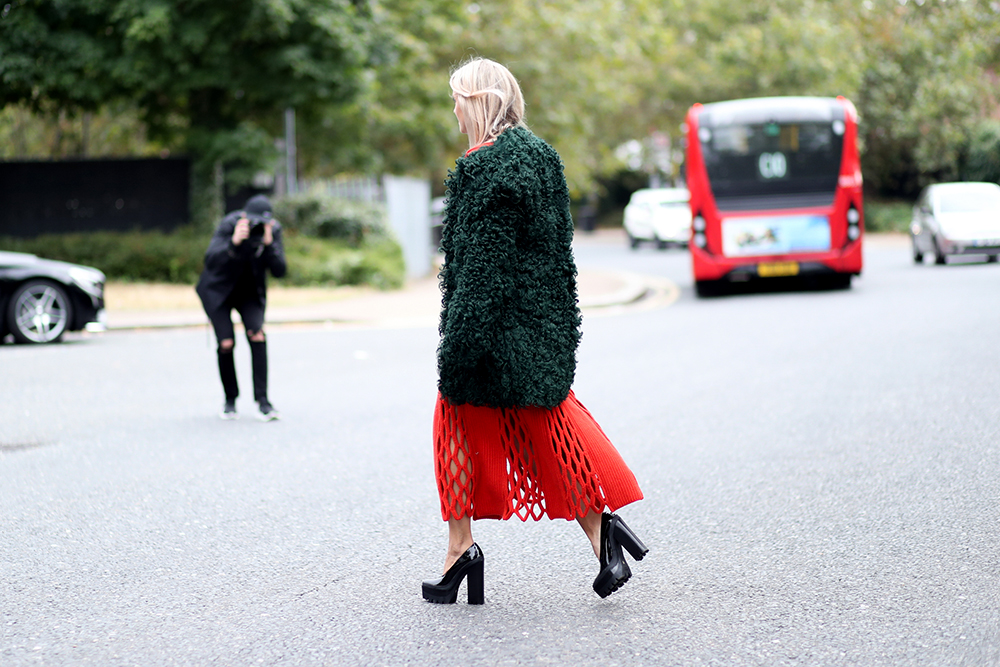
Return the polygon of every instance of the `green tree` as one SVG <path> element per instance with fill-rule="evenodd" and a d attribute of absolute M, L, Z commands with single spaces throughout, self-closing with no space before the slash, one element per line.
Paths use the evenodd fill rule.
<path fill-rule="evenodd" d="M 300 148 L 304 166 L 310 174 L 327 176 L 346 171 L 444 176 L 442 167 L 449 157 L 453 159 L 459 144 L 447 84 L 449 70 L 459 56 L 456 47 L 466 27 L 469 14 L 464 5 L 450 0 L 383 0 L 372 5 L 372 47 L 366 85 L 361 93 L 346 103 L 327 106 L 319 117 L 302 126 L 302 135 L 309 138 Z"/>
<path fill-rule="evenodd" d="M 63 110 L 45 114 L 31 111 L 26 104 L 11 105 L 0 110 L 0 159 L 8 160 L 44 158 L 142 156 L 149 156 L 169 154 L 169 147 L 147 137 L 146 126 L 140 119 L 137 109 L 131 103 L 120 102 L 106 105 L 96 112 L 84 112 L 72 115 Z"/>
<path fill-rule="evenodd" d="M 34 111 L 95 111 L 113 99 L 134 102 L 151 137 L 184 148 L 193 158 L 193 215 L 204 224 L 220 214 L 223 166 L 252 167 L 261 166 L 273 153 L 272 137 L 280 127 L 280 110 L 292 106 L 307 120 L 319 114 L 325 106 L 352 98 L 363 84 L 370 44 L 371 12 L 366 0 L 179 0 L 54 0 L 36 3 L 18 0 L 4 8 L 0 36 L 0 105 L 25 104 Z"/>
<path fill-rule="evenodd" d="M 970 181 L 984 181 L 1000 183 L 1000 121 L 993 119 L 980 121 L 973 131 L 965 175 Z"/>
<path fill-rule="evenodd" d="M 885 195 L 912 196 L 928 181 L 959 179 L 974 125 L 989 112 L 992 83 L 985 67 L 994 56 L 999 12 L 987 3 L 928 0 L 921 4 L 868 0 L 860 25 L 865 47 L 865 68 L 857 101 L 862 118 L 861 133 L 864 144 L 863 165 L 870 189 Z"/>

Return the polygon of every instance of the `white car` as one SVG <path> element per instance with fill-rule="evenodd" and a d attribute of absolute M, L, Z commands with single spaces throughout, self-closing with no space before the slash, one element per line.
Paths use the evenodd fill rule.
<path fill-rule="evenodd" d="M 670 245 L 687 246 L 690 236 L 691 215 L 689 205 L 689 191 L 684 188 L 656 188 L 654 189 L 641 189 L 633 193 L 624 213 L 624 226 L 628 235 L 630 246 L 635 249 L 643 242 L 653 242 L 662 250 Z"/>
<path fill-rule="evenodd" d="M 910 231 L 914 261 L 921 264 L 925 254 L 933 254 L 936 264 L 945 264 L 947 255 L 987 255 L 987 261 L 996 262 L 1000 249 L 1000 185 L 983 182 L 955 182 L 930 185 L 923 190 L 914 208 Z"/>

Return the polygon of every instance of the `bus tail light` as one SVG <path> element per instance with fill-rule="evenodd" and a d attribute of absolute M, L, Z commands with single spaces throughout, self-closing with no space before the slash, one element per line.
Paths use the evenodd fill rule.
<path fill-rule="evenodd" d="M 855 241 L 860 237 L 861 233 L 859 224 L 861 217 L 859 212 L 856 207 L 852 204 L 848 210 L 846 216 L 848 223 L 847 237 L 849 242 Z"/>
<path fill-rule="evenodd" d="M 702 215 L 695 215 L 692 221 L 693 237 L 693 243 L 699 248 L 706 251 L 707 242 L 705 234 L 706 223 Z"/>

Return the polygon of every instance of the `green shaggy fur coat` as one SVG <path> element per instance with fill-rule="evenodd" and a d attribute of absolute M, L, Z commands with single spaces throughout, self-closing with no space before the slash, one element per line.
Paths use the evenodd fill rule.
<path fill-rule="evenodd" d="M 581 336 L 581 317 L 577 306 L 576 269 L 572 253 L 573 224 L 569 209 L 569 196 L 560 158 L 554 149 L 525 128 L 509 128 L 492 144 L 459 159 L 446 180 L 447 197 L 441 246 L 446 259 L 439 279 L 443 295 L 438 354 L 439 390 L 453 403 L 495 407 L 556 406 L 567 397 L 574 378 L 576 350 Z"/>

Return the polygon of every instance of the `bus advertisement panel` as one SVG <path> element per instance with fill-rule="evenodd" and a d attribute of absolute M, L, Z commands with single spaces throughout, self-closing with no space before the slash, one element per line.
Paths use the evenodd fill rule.
<path fill-rule="evenodd" d="M 848 287 L 852 276 L 861 274 L 863 218 L 862 181 L 857 145 L 857 112 L 846 98 L 776 97 L 739 100 L 692 106 L 687 115 L 687 179 L 692 217 L 690 248 L 696 288 L 700 294 L 708 293 L 721 282 L 744 282 L 758 278 L 793 276 L 813 276 L 831 286 Z"/>

